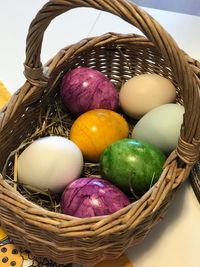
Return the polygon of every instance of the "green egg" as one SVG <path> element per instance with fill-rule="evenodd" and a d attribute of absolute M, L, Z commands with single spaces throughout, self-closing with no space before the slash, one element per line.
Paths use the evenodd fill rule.
<path fill-rule="evenodd" d="M 133 193 L 139 197 L 145 193 L 159 178 L 166 158 L 162 152 L 152 145 L 138 140 L 125 138 L 113 143 L 107 147 L 101 157 L 100 161 L 100 165 L 101 173 L 102 177 L 108 180 L 124 191 L 126 193 L 130 195 Z"/>

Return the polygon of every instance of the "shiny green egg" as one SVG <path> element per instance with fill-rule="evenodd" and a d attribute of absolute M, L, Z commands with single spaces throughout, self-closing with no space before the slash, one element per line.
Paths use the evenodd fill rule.
<path fill-rule="evenodd" d="M 159 179 L 164 164 L 166 159 L 164 154 L 162 152 L 152 145 L 138 140 L 125 138 L 113 143 L 106 148 L 100 159 L 100 168 L 102 177 L 108 180 L 129 195 L 133 194 L 139 197 L 149 190 L 152 185 Z"/>

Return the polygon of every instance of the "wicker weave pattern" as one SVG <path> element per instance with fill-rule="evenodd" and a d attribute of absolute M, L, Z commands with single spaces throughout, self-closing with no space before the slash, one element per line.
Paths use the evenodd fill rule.
<path fill-rule="evenodd" d="M 56 85 L 65 70 L 78 66 L 88 66 L 93 67 L 105 73 L 119 88 L 122 82 L 137 74 L 149 72 L 162 75 L 170 79 L 177 86 L 177 101 L 184 105 L 186 111 L 178 147 L 168 158 L 159 181 L 138 201 L 119 211 L 109 216 L 80 219 L 48 211 L 28 201 L 13 188 L 1 177 L 0 182 L 0 206 L 1 222 L 16 243 L 29 249 L 33 254 L 43 257 L 48 257 L 59 263 L 74 262 L 91 266 L 104 259 L 111 259 L 119 256 L 129 247 L 142 240 L 155 224 L 162 219 L 171 200 L 177 188 L 188 176 L 193 165 L 199 157 L 200 131 L 200 98 L 199 94 L 200 80 L 200 72 L 199 63 L 192 59 L 179 49 L 174 41 L 156 21 L 136 6 L 124 0 L 89 0 L 85 1 L 77 0 L 55 0 L 47 3 L 32 22 L 27 39 L 25 74 L 27 81 L 13 97 L 0 115 L 0 171 L 2 169 L 9 153 L 23 141 L 29 131 L 36 126 L 41 105 L 47 105 L 48 99 L 55 96 Z M 137 26 L 149 39 L 136 35 L 124 35 L 109 33 L 98 37 L 84 39 L 78 43 L 62 49 L 44 66 L 48 68 L 47 74 L 43 74 L 44 69 L 40 60 L 40 55 L 43 36 L 45 30 L 53 18 L 72 8 L 81 6 L 92 7 L 110 12 L 119 16 Z"/>
<path fill-rule="evenodd" d="M 191 184 L 198 200 L 200 204 L 200 162 L 198 162 L 194 167 L 192 170 L 190 177 L 191 181 Z"/>

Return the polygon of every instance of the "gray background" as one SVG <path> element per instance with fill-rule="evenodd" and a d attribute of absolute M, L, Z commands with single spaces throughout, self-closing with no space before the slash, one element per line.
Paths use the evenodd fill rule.
<path fill-rule="evenodd" d="M 200 0 L 134 0 L 132 1 L 141 6 L 148 7 L 165 10 L 183 13 L 187 14 L 200 16 Z"/>

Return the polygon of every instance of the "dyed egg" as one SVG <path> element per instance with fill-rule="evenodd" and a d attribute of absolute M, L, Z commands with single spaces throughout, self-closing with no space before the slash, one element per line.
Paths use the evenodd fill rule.
<path fill-rule="evenodd" d="M 156 107 L 165 104 L 174 102 L 176 98 L 176 90 L 174 86 L 171 81 L 163 77 L 156 74 L 143 74 L 134 77 L 127 81 L 121 88 L 119 96 L 120 104 L 124 112 L 131 117 L 138 119 L 151 110 Z"/>
<path fill-rule="evenodd" d="M 128 194 L 134 193 L 135 195 L 140 196 L 146 192 L 158 179 L 162 171 L 162 168 L 165 161 L 165 155 L 161 152 L 155 147 L 153 145 L 136 140 L 127 138 L 118 141 L 114 143 L 107 147 L 101 157 L 100 162 L 101 175 L 122 190 Z"/>
<path fill-rule="evenodd" d="M 98 162 L 99 158 L 106 147 L 113 142 L 120 139 L 124 138 L 128 136 L 129 128 L 127 123 L 125 119 L 120 115 L 114 111 L 101 109 L 95 109 L 97 110 L 92 110 L 85 113 L 78 117 L 73 124 L 70 133 L 70 140 L 74 142 L 78 146 L 82 152 L 85 159 L 94 162 Z"/>
<path fill-rule="evenodd" d="M 65 74 L 62 81 L 61 88 L 61 95 L 64 103 L 70 111 L 76 114 L 81 114 L 89 110 L 100 108 L 107 109 L 115 110 L 118 106 L 119 102 L 117 90 L 111 81 L 102 73 L 94 69 L 86 67 L 81 67 L 72 70 Z"/>
<path fill-rule="evenodd" d="M 30 188 L 34 190 L 38 189 L 45 190 L 49 190 L 56 193 L 61 191 L 71 182 L 75 179 L 79 177 L 83 167 L 83 157 L 81 152 L 77 145 L 71 141 L 63 137 L 55 136 L 50 136 L 41 138 L 35 141 L 24 150 L 21 154 L 18 159 L 18 179 L 19 183 L 23 184 Z"/>
<path fill-rule="evenodd" d="M 132 137 L 138 139 L 148 142 L 160 149 L 163 153 L 168 154 L 176 148 L 180 134 L 181 125 L 183 121 L 184 107 L 178 104 L 167 104 L 156 108 L 152 110 L 143 116 L 138 122 L 135 126 L 132 132 Z"/>
<path fill-rule="evenodd" d="M 107 181 L 99 178 L 91 177 L 87 177 L 85 178 L 81 178 L 76 180 L 66 187 L 66 188 L 62 195 L 61 201 L 61 205 L 63 213 L 77 217 L 83 217 L 81 218 L 99 216 L 112 214 L 117 211 L 130 204 L 129 200 L 123 192 L 122 192 L 116 187 Z"/>

